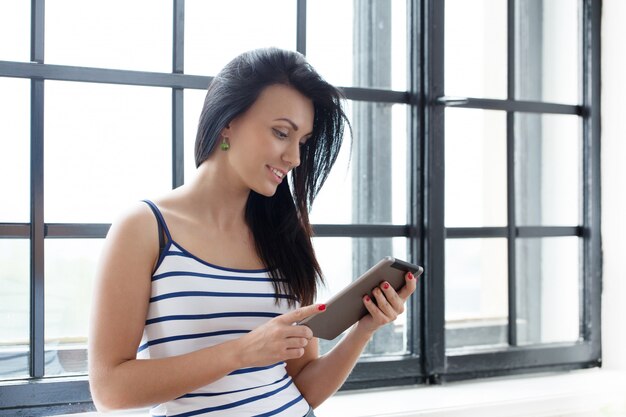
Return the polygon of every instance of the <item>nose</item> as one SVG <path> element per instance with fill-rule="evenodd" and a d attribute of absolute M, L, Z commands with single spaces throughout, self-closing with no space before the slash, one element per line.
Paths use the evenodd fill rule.
<path fill-rule="evenodd" d="M 291 169 L 298 167 L 300 164 L 300 143 L 296 142 L 288 147 L 283 156 L 283 160 L 289 167 Z"/>

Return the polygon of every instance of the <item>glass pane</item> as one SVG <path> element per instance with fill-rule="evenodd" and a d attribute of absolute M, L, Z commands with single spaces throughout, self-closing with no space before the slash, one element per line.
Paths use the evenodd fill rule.
<path fill-rule="evenodd" d="M 328 238 L 320 237 L 313 239 L 314 248 L 326 280 L 326 286 L 322 287 L 318 293 L 317 302 L 324 302 L 342 289 L 385 256 L 390 255 L 407 261 L 407 241 L 404 237 L 392 238 Z M 361 356 L 402 354 L 407 352 L 407 318 L 405 312 L 396 321 L 378 330 Z M 331 341 L 320 339 L 320 353 L 325 354 L 342 338 L 339 336 Z"/>
<path fill-rule="evenodd" d="M 200 116 L 206 94 L 206 90 L 193 90 L 188 89 L 184 91 L 184 161 L 185 167 L 184 172 L 185 178 L 185 182 L 189 182 L 194 175 L 196 170 L 195 163 L 195 144 L 199 121 Z"/>
<path fill-rule="evenodd" d="M 507 222 L 506 116 L 506 112 L 448 108 L 445 112 L 445 223 L 446 227 L 466 227 L 505 226 Z"/>
<path fill-rule="evenodd" d="M 30 215 L 30 126 L 30 81 L 23 79 L 4 78 L 0 77 L 0 113 L 2 122 L 0 122 L 0 188 L 4 197 L 0 206 L 0 222 L 28 222 Z"/>
<path fill-rule="evenodd" d="M 503 99 L 507 97 L 507 2 L 502 0 L 445 0 L 445 33 L 444 58 L 445 62 L 444 77 L 446 95 L 456 96 L 498 98 Z"/>
<path fill-rule="evenodd" d="M 307 3 L 307 58 L 326 80 L 336 85 L 401 90 L 407 90 L 407 59 L 406 33 L 407 21 L 406 0 L 370 1 L 353 1 L 314 0 Z"/>
<path fill-rule="evenodd" d="M 86 345 L 88 332 L 88 321 L 93 281 L 98 257 L 101 252 L 103 240 L 88 239 L 52 240 L 47 239 L 45 243 L 46 258 L 45 267 L 46 280 L 45 293 L 45 335 L 46 363 L 45 374 L 49 376 L 79 373 L 87 373 Z"/>
<path fill-rule="evenodd" d="M 45 216 L 46 222 L 110 222 L 124 209 L 134 202 L 163 193 L 171 188 L 171 90 L 162 88 L 46 81 L 45 168 L 45 185 L 46 193 Z"/>
<path fill-rule="evenodd" d="M 581 193 L 582 167 L 581 120 L 576 116 L 556 115 L 519 114 L 515 118 L 516 150 L 516 215 L 518 225 L 533 225 L 570 226 L 580 224 L 582 197 Z"/>
<path fill-rule="evenodd" d="M 0 60 L 13 61 L 30 61 L 30 26 L 31 22 L 30 11 L 30 1 L 18 0 L 2 0 L 0 3 L 0 39 L 6 40 L 0 43 Z"/>
<path fill-rule="evenodd" d="M 201 0 L 185 0 L 185 73 L 216 75 L 222 67 L 237 55 L 245 51 L 262 47 L 275 47 L 296 50 L 296 10 L 297 2 L 290 0 L 270 0 L 263 1 L 233 0 L 226 2 L 217 2 Z"/>
<path fill-rule="evenodd" d="M 580 301 L 581 286 L 579 246 L 581 240 L 576 237 L 560 237 L 556 238 L 518 239 L 516 243 L 517 309 L 518 343 L 522 344 L 578 341 L 580 337 Z"/>
<path fill-rule="evenodd" d="M 445 310 L 446 348 L 456 348 L 483 345 L 508 345 L 507 335 L 508 331 L 508 268 L 507 239 L 493 238 L 491 239 L 447 239 L 445 249 Z"/>
<path fill-rule="evenodd" d="M 0 380 L 24 377 L 29 376 L 29 348 L 30 338 L 29 334 L 30 312 L 29 274 L 30 256 L 29 241 L 24 239 L 0 239 L 0 300 Z"/>
<path fill-rule="evenodd" d="M 318 224 L 406 224 L 408 199 L 407 192 L 407 143 L 406 118 L 407 106 L 398 104 L 357 102 L 348 102 L 346 110 L 352 125 L 354 141 L 350 150 L 350 131 L 346 128 L 343 147 L 329 178 L 320 192 L 312 208 L 311 221 Z"/>
<path fill-rule="evenodd" d="M 55 64 L 168 72 L 172 70 L 172 0 L 92 0 L 87 2 L 82 0 L 54 0 L 46 3 L 46 40 L 46 63 Z"/>
<path fill-rule="evenodd" d="M 579 8 L 581 2 L 569 0 L 516 0 L 517 25 L 516 30 L 516 49 L 518 53 L 516 57 L 516 99 L 577 104 L 581 102 L 580 77 L 581 70 L 580 61 L 580 15 Z"/>

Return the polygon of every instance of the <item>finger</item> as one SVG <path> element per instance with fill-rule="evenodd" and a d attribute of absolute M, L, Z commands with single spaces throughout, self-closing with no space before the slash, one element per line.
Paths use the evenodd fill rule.
<path fill-rule="evenodd" d="M 384 294 L 386 299 L 393 308 L 398 315 L 404 312 L 404 301 L 400 297 L 393 287 L 387 282 L 383 282 L 380 287 Z"/>
<path fill-rule="evenodd" d="M 313 304 L 308 306 L 297 309 L 277 317 L 276 319 L 284 323 L 290 324 L 299 322 L 303 320 L 308 317 L 318 314 L 322 313 L 326 308 L 325 304 Z"/>
<path fill-rule="evenodd" d="M 377 306 L 388 319 L 395 320 L 397 317 L 397 313 L 386 298 L 385 295 L 381 289 L 377 287 L 372 292 L 376 300 Z"/>
<path fill-rule="evenodd" d="M 382 322 L 386 321 L 386 317 L 383 313 L 371 299 L 367 294 L 363 298 L 363 303 L 370 314 L 374 319 L 380 322 Z"/>
<path fill-rule="evenodd" d="M 310 339 L 313 337 L 313 333 L 311 329 L 304 324 L 302 325 L 294 325 L 288 326 L 285 330 L 284 337 L 293 338 L 303 338 Z"/>
<path fill-rule="evenodd" d="M 285 351 L 284 360 L 296 359 L 301 357 L 305 354 L 305 349 L 303 348 L 294 348 L 292 349 L 288 349 Z"/>
<path fill-rule="evenodd" d="M 402 300 L 406 301 L 411 294 L 415 291 L 417 284 L 417 277 L 410 272 L 405 275 L 405 285 L 399 290 L 398 294 Z"/>
<path fill-rule="evenodd" d="M 285 344 L 287 349 L 302 348 L 306 347 L 310 341 L 306 338 L 296 337 L 292 337 L 287 339 L 286 340 Z"/>

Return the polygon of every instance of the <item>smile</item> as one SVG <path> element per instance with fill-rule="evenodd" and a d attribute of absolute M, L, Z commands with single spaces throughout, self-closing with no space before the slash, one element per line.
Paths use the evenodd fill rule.
<path fill-rule="evenodd" d="M 268 165 L 269 170 L 273 173 L 278 182 L 281 182 L 284 177 L 286 174 L 287 173 L 276 168 L 269 166 Z"/>

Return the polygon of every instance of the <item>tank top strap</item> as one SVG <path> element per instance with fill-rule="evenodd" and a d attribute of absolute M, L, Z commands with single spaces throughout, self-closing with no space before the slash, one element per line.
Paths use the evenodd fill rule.
<path fill-rule="evenodd" d="M 157 220 L 158 225 L 160 230 L 162 228 L 170 243 L 172 240 L 169 230 L 162 214 L 156 205 L 151 201 L 146 199 L 141 201 L 145 202 L 150 207 L 154 214 Z M 162 240 L 162 234 L 159 229 L 159 237 L 160 243 Z"/>

